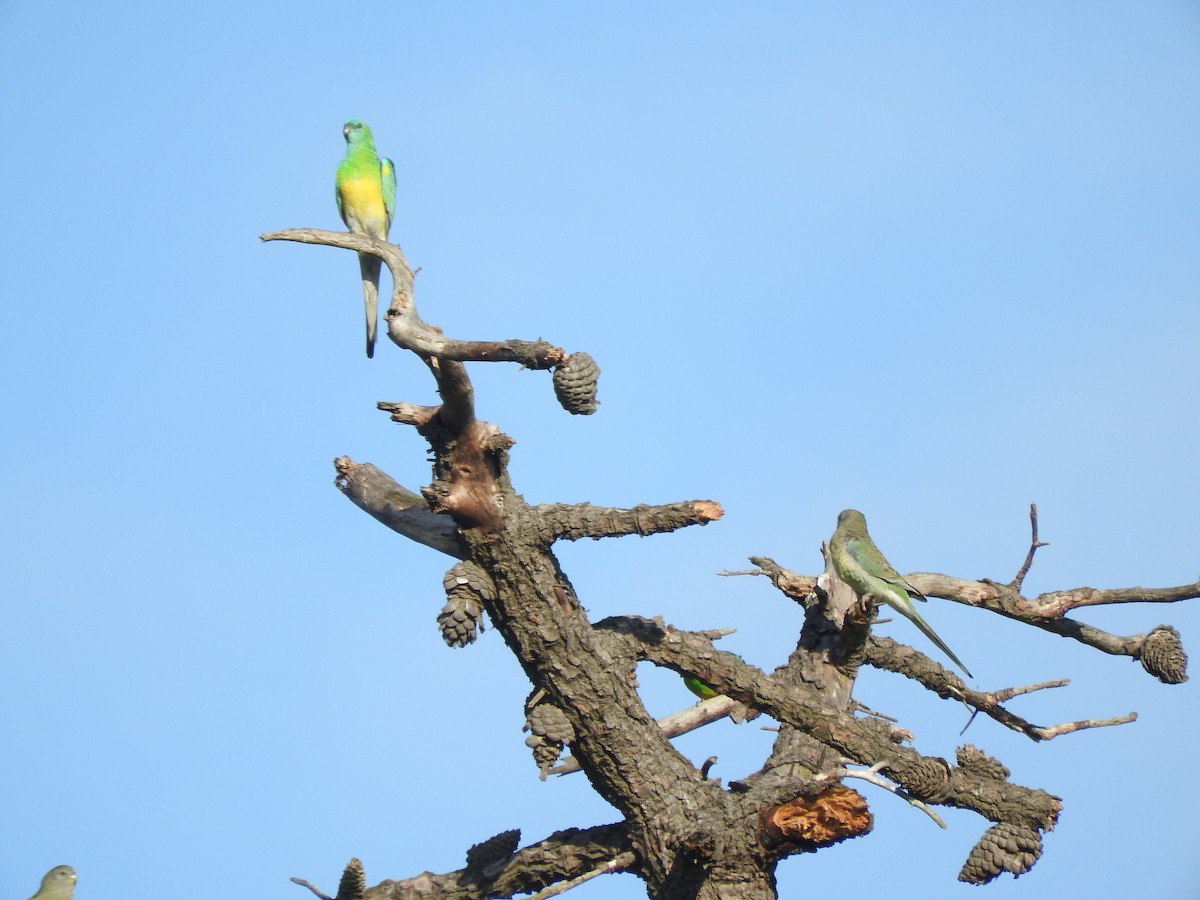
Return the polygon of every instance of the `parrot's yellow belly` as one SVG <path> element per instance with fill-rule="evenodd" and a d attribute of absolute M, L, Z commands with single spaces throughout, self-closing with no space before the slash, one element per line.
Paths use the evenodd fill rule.
<path fill-rule="evenodd" d="M 381 183 L 378 178 L 347 179 L 338 187 L 341 194 L 343 214 L 347 224 L 352 231 L 359 231 L 386 239 L 386 211 L 383 199 Z"/>

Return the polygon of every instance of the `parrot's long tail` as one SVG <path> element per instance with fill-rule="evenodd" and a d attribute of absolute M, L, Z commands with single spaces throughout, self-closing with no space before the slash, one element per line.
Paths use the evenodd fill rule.
<path fill-rule="evenodd" d="M 382 263 L 381 259 L 370 254 L 360 253 L 359 258 L 365 308 L 366 328 L 366 351 L 368 358 L 373 358 L 377 324 L 378 290 Z"/>
<path fill-rule="evenodd" d="M 970 678 L 974 677 L 969 670 L 946 644 L 942 640 L 915 609 L 911 609 L 906 614 L 928 638 Z"/>

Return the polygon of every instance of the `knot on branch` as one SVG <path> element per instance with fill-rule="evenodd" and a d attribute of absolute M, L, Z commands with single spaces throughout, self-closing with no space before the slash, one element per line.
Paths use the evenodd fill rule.
<path fill-rule="evenodd" d="M 1010 770 L 995 758 L 971 744 L 966 744 L 956 749 L 956 756 L 959 767 L 971 774 L 996 780 L 1006 780 L 1010 774 Z"/>
<path fill-rule="evenodd" d="M 1006 870 L 1016 877 L 1029 871 L 1041 855 L 1042 845 L 1039 832 L 1033 828 L 1002 822 L 990 828 L 972 849 L 957 879 L 970 884 L 987 884 Z"/>
<path fill-rule="evenodd" d="M 1166 684 L 1178 684 L 1187 680 L 1187 655 L 1183 647 L 1179 632 L 1171 626 L 1159 625 L 1145 639 L 1141 648 L 1140 661 L 1147 672 Z"/>
<path fill-rule="evenodd" d="M 484 630 L 483 617 L 483 601 L 497 599 L 495 585 L 485 571 L 477 564 L 469 560 L 456 563 L 444 576 L 443 584 L 448 600 L 436 618 L 444 640 L 451 648 L 461 648 L 475 641 L 478 632 Z"/>
<path fill-rule="evenodd" d="M 597 385 L 600 372 L 599 366 L 591 356 L 585 352 L 576 352 L 554 369 L 552 378 L 555 395 L 562 407 L 572 415 L 591 415 L 596 411 L 598 404 L 597 397 Z"/>
<path fill-rule="evenodd" d="M 919 800 L 927 802 L 937 802 L 945 797 L 949 786 L 950 768 L 946 761 L 938 757 L 922 757 L 915 760 L 896 764 L 888 764 L 887 768 L 893 778 L 911 794 Z"/>
<path fill-rule="evenodd" d="M 482 842 L 471 846 L 466 853 L 466 869 L 479 874 L 486 874 L 488 870 L 496 864 L 507 861 L 518 848 L 521 836 L 521 829 L 512 829 L 500 833 Z"/>
<path fill-rule="evenodd" d="M 358 858 L 352 858 L 345 868 L 340 881 L 338 890 L 335 900 L 362 900 L 366 888 L 365 875 L 362 863 Z"/>
<path fill-rule="evenodd" d="M 450 508 L 448 501 L 452 485 L 444 479 L 436 479 L 427 486 L 420 488 L 420 492 L 431 510 L 436 513 L 442 513 L 449 512 Z"/>

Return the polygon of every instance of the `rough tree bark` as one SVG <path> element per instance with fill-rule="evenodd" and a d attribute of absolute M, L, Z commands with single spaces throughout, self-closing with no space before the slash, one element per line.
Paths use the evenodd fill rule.
<path fill-rule="evenodd" d="M 436 382 L 441 405 L 379 404 L 395 421 L 412 426 L 428 441 L 434 455 L 432 484 L 416 492 L 406 489 L 371 464 L 336 459 L 337 485 L 356 505 L 396 532 L 458 560 L 444 579 L 449 601 L 439 617 L 448 644 L 470 643 L 485 611 L 535 687 L 527 704 L 529 740 L 542 774 L 581 769 L 597 791 L 623 814 L 618 824 L 561 831 L 518 850 L 519 833 L 507 832 L 469 849 L 464 869 L 367 886 L 357 859 L 344 872 L 336 900 L 423 898 L 478 900 L 536 891 L 543 898 L 605 872 L 628 871 L 641 877 L 651 898 L 773 898 L 779 860 L 870 832 L 873 822 L 863 797 L 844 782 L 860 778 L 884 785 L 935 817 L 936 804 L 972 810 L 990 823 L 967 858 L 958 878 L 977 883 L 1028 871 L 1041 854 L 1041 834 L 1055 826 L 1061 801 L 1045 791 L 1012 783 L 1003 764 L 968 744 L 959 748 L 955 765 L 906 746 L 912 738 L 850 699 L 856 672 L 863 663 L 906 675 L 943 699 L 963 703 L 1034 740 L 1132 720 L 1130 716 L 1038 727 L 1003 705 L 1015 696 L 1065 683 L 1055 682 L 981 693 L 915 649 L 870 634 L 874 608 L 838 580 L 830 565 L 816 578 L 790 572 L 767 558 L 751 557 L 756 573 L 807 610 L 796 650 L 769 675 L 714 647 L 714 634 L 681 631 L 660 620 L 626 616 L 591 623 L 553 552 L 555 541 L 663 533 L 718 520 L 723 509 L 708 499 L 620 510 L 581 505 L 528 506 L 510 483 L 507 466 L 511 438 L 477 417 L 465 361 L 512 361 L 533 369 L 552 369 L 555 395 L 572 414 L 594 413 L 598 369 L 587 353 L 569 354 L 543 341 L 454 341 L 420 319 L 413 302 L 413 274 L 399 247 L 361 235 L 294 228 L 261 236 L 374 253 L 392 270 L 394 290 L 387 318 L 389 338 L 424 361 Z M 1186 658 L 1178 633 L 1167 625 L 1133 637 L 1113 635 L 1065 616 L 1076 608 L 1105 603 L 1178 601 L 1200 596 L 1200 582 L 1173 588 L 1099 591 L 1083 587 L 1026 598 L 1020 590 L 1038 546 L 1036 508 L 1031 508 L 1033 536 L 1026 561 L 1009 584 L 918 573 L 905 577 L 926 594 L 977 607 L 1140 661 L 1147 672 L 1168 685 L 1186 680 Z M 771 754 L 755 774 L 724 787 L 673 749 L 670 736 L 746 709 L 770 715 L 781 726 Z M 634 669 L 642 659 L 706 682 L 722 694 L 669 721 L 655 722 L 636 691 Z"/>

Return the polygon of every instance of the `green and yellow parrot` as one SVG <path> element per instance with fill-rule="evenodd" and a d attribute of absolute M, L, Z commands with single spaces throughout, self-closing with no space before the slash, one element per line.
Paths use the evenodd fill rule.
<path fill-rule="evenodd" d="M 683 676 L 683 680 L 686 688 L 702 700 L 707 700 L 720 695 L 714 688 L 705 682 L 694 676 Z M 739 655 L 725 651 L 718 651 L 735 658 L 739 661 L 744 661 Z"/>
<path fill-rule="evenodd" d="M 345 155 L 337 168 L 335 192 L 339 214 L 350 231 L 386 240 L 394 213 L 395 195 L 395 170 L 390 160 L 381 161 L 376 151 L 371 130 L 363 123 L 353 119 L 344 125 L 343 133 L 348 146 Z M 377 256 L 359 252 L 359 260 L 366 316 L 366 341 L 367 357 L 373 357 L 377 323 L 378 288 L 382 262 Z"/>
<path fill-rule="evenodd" d="M 43 877 L 38 891 L 29 900 L 72 900 L 76 879 L 76 873 L 72 867 L 65 865 L 61 865 L 52 869 Z"/>
<path fill-rule="evenodd" d="M 860 599 L 870 593 L 877 602 L 882 601 L 910 620 L 969 677 L 973 677 L 967 668 L 941 639 L 916 610 L 911 598 L 926 601 L 925 596 L 901 577 L 878 549 L 868 534 L 865 518 L 858 510 L 846 509 L 839 514 L 837 527 L 830 541 L 830 549 L 834 568 L 839 578 L 853 589 Z"/>

